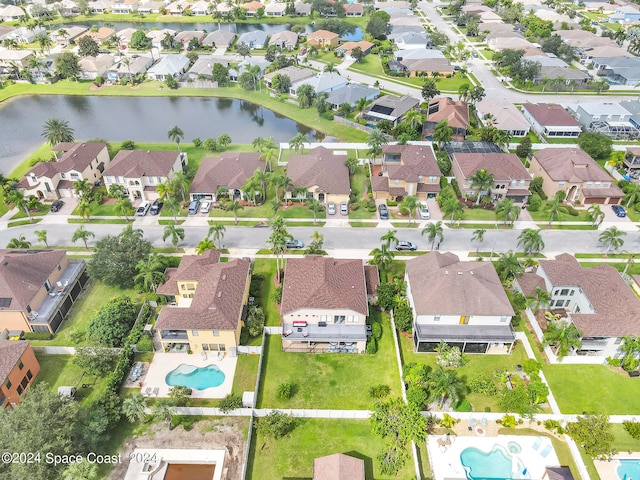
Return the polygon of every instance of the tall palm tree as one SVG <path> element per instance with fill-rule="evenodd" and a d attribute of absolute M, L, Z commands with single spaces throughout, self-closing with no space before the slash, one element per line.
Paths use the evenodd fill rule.
<path fill-rule="evenodd" d="M 490 189 L 494 184 L 494 175 L 490 173 L 485 169 L 482 169 L 475 172 L 469 177 L 471 189 L 472 188 L 476 189 L 476 205 L 479 205 L 481 197 L 483 193 L 488 193 Z"/>
<path fill-rule="evenodd" d="M 308 208 L 313 212 L 314 222 L 314 226 L 317 222 L 317 215 L 321 210 L 322 212 L 322 205 L 318 200 L 313 197 L 311 197 L 305 200 Z"/>
<path fill-rule="evenodd" d="M 168 138 L 173 142 L 177 143 L 178 149 L 180 152 L 180 142 L 184 137 L 184 133 L 182 129 L 178 126 L 174 126 L 169 129 L 168 134 Z"/>
<path fill-rule="evenodd" d="M 443 227 L 442 221 L 439 221 L 435 223 L 428 223 L 426 227 L 422 230 L 421 235 L 427 235 L 427 239 L 431 242 L 430 250 L 433 251 L 436 238 L 438 238 L 438 245 L 442 242 L 444 238 Z"/>
<path fill-rule="evenodd" d="M 79 240 L 82 240 L 85 246 L 85 249 L 88 249 L 88 239 L 95 237 L 94 233 L 86 230 L 84 226 L 80 226 L 73 234 L 72 238 L 72 242 L 74 243 Z"/>
<path fill-rule="evenodd" d="M 46 247 L 48 247 L 47 236 L 47 230 L 37 230 L 34 232 L 38 241 L 45 244 Z"/>
<path fill-rule="evenodd" d="M 626 206 L 627 208 L 634 204 L 640 202 L 640 184 L 632 183 L 624 188 L 625 193 L 624 200 L 626 200 Z M 595 206 L 598 204 L 592 204 Z"/>
<path fill-rule="evenodd" d="M 513 224 L 519 217 L 521 210 L 521 208 L 516 205 L 514 200 L 506 198 L 496 204 L 495 211 L 496 217 L 503 220 L 505 225 L 508 224 Z"/>
<path fill-rule="evenodd" d="M 120 217 L 125 216 L 126 221 L 129 222 L 129 216 L 131 216 L 135 213 L 135 209 L 131 201 L 128 197 L 121 197 L 116 200 L 113 210 L 116 215 Z"/>
<path fill-rule="evenodd" d="M 376 156 L 382 152 L 382 146 L 387 144 L 388 142 L 386 135 L 382 131 L 376 128 L 369 134 L 366 144 L 370 147 L 369 152 L 372 156 L 374 163 Z"/>
<path fill-rule="evenodd" d="M 185 232 L 184 228 L 177 227 L 175 224 L 170 224 L 165 226 L 163 235 L 162 240 L 166 241 L 167 237 L 171 239 L 171 242 L 174 246 L 177 251 L 178 245 L 180 241 L 184 240 L 185 236 Z"/>
<path fill-rule="evenodd" d="M 260 157 L 265 160 L 265 168 L 267 171 L 271 171 L 271 161 L 278 157 L 278 150 L 274 147 L 263 147 Z"/>
<path fill-rule="evenodd" d="M 397 234 L 397 230 L 393 229 L 394 230 L 390 229 L 380 237 L 380 241 L 388 248 L 390 248 L 392 242 L 397 243 L 398 239 L 396 235 Z"/>
<path fill-rule="evenodd" d="M 90 216 L 93 212 L 94 204 L 86 199 L 81 199 L 77 207 L 78 212 L 82 218 L 83 218 L 88 221 L 90 220 Z"/>
<path fill-rule="evenodd" d="M 473 242 L 478 242 L 478 244 L 476 250 L 476 256 L 478 255 L 479 249 L 484 240 L 484 236 L 486 232 L 486 229 L 478 228 L 480 229 L 475 229 L 471 238 L 472 243 Z"/>
<path fill-rule="evenodd" d="M 224 225 L 215 221 L 209 228 L 207 238 L 212 237 L 214 242 L 219 242 L 218 247 L 220 250 L 222 247 L 222 242 L 226 229 Z"/>
<path fill-rule="evenodd" d="M 372 258 L 370 261 L 371 264 L 377 266 L 380 271 L 385 271 L 390 265 L 394 258 L 394 254 L 384 242 L 379 248 L 374 248 L 371 253 Z"/>
<path fill-rule="evenodd" d="M 179 211 L 180 207 L 180 203 L 178 199 L 173 196 L 169 196 L 164 198 L 164 207 L 170 210 L 173 214 L 174 219 L 174 223 L 177 223 L 177 212 Z"/>
<path fill-rule="evenodd" d="M 462 218 L 464 212 L 464 208 L 455 196 L 444 199 L 442 203 L 441 210 L 444 216 L 445 217 L 449 217 L 451 226 L 453 224 L 454 220 Z"/>
<path fill-rule="evenodd" d="M 298 153 L 299 150 L 302 150 L 302 154 L 304 154 L 304 144 L 306 140 L 306 135 L 305 135 L 301 133 L 297 133 L 289 142 L 289 147 L 292 148 Z"/>
<path fill-rule="evenodd" d="M 412 129 L 418 129 L 418 127 L 421 127 L 424 122 L 424 117 L 420 111 L 413 109 L 408 111 L 405 115 L 403 120 L 410 124 Z"/>
<path fill-rule="evenodd" d="M 517 246 L 522 246 L 525 253 L 529 255 L 533 253 L 539 253 L 544 247 L 544 242 L 542 239 L 541 233 L 539 229 L 534 229 L 528 228 L 523 230 L 518 237 Z"/>
<path fill-rule="evenodd" d="M 336 71 L 336 67 L 334 63 L 330 62 L 331 63 L 326 64 L 323 70 L 323 72 L 328 73 L 332 73 Z"/>
<path fill-rule="evenodd" d="M 287 240 L 293 237 L 287 232 L 284 220 L 279 214 L 276 214 L 269 223 L 271 229 L 271 233 L 267 241 L 267 243 L 271 245 L 273 254 L 276 256 L 276 262 L 278 283 L 281 279 L 281 271 L 284 266 L 284 254 L 286 251 L 286 244 Z"/>
<path fill-rule="evenodd" d="M 536 285 L 535 294 L 527 296 L 527 301 L 526 305 L 534 312 L 541 310 L 545 310 L 549 308 L 551 304 L 551 294 L 544 289 Z"/>
<path fill-rule="evenodd" d="M 497 261 L 496 270 L 500 278 L 504 282 L 512 277 L 518 277 L 524 273 L 524 270 L 517 257 L 513 251 L 509 251 L 500 255 Z"/>
<path fill-rule="evenodd" d="M 442 366 L 437 366 L 433 372 L 427 377 L 427 388 L 429 392 L 429 400 L 438 402 L 441 409 L 443 406 L 448 398 L 454 407 L 458 403 L 465 391 L 465 384 L 463 380 L 457 376 L 457 370 L 445 370 Z"/>
<path fill-rule="evenodd" d="M 151 292 L 155 292 L 158 285 L 159 285 L 165 281 L 165 275 L 162 271 L 166 268 L 161 258 L 157 253 L 154 253 L 145 259 L 139 261 L 136 266 L 136 269 L 138 273 L 134 278 L 134 283 L 142 285 L 144 290 Z"/>
<path fill-rule="evenodd" d="M 282 200 L 284 200 L 286 195 L 287 190 L 293 186 L 293 182 L 290 177 L 283 173 L 277 173 L 272 176 L 272 182 L 276 189 L 276 197 L 280 202 L 280 190 L 282 190 Z"/>
<path fill-rule="evenodd" d="M 439 149 L 440 149 L 451 141 L 453 134 L 453 128 L 449 125 L 446 119 L 437 123 L 434 130 L 433 136 L 433 140 L 437 145 Z"/>
<path fill-rule="evenodd" d="M 91 184 L 88 180 L 83 178 L 73 183 L 73 189 L 80 199 L 86 199 L 90 195 L 92 188 Z"/>
<path fill-rule="evenodd" d="M 599 235 L 599 243 L 606 247 L 605 254 L 608 254 L 611 248 L 617 251 L 624 243 L 623 237 L 626 235 L 626 232 L 622 231 L 616 227 L 612 226 L 604 231 Z"/>
<path fill-rule="evenodd" d="M 604 219 L 605 215 L 601 209 L 599 205 L 594 203 L 588 209 L 589 216 L 592 220 L 592 226 L 600 225 Z"/>
<path fill-rule="evenodd" d="M 159 418 L 164 421 L 168 423 L 169 430 L 173 430 L 172 422 L 173 416 L 175 411 L 171 400 L 167 398 L 160 398 L 154 405 L 152 409 L 153 411 L 153 416 Z"/>
<path fill-rule="evenodd" d="M 148 406 L 147 399 L 139 392 L 135 392 L 125 398 L 122 404 L 122 411 L 129 422 L 133 423 L 136 421 L 145 421 L 147 417 L 145 410 Z"/>
<path fill-rule="evenodd" d="M 238 212 L 243 210 L 245 206 L 242 206 L 238 200 L 234 200 L 234 201 L 228 203 L 225 208 L 225 211 L 230 211 L 233 213 L 234 217 L 234 222 L 237 226 L 238 222 Z"/>
<path fill-rule="evenodd" d="M 552 346 L 556 348 L 556 356 L 561 359 L 568 355 L 572 350 L 581 348 L 582 344 L 582 335 L 574 324 L 566 320 L 555 320 L 548 322 L 546 331 L 543 338 L 543 346 Z"/>
<path fill-rule="evenodd" d="M 27 249 L 31 247 L 31 242 L 27 241 L 24 235 L 20 235 L 19 237 L 10 239 L 9 243 L 8 243 L 6 248 L 12 248 Z"/>
<path fill-rule="evenodd" d="M 416 196 L 409 195 L 405 197 L 403 203 L 402 201 L 401 206 L 407 209 L 409 213 L 409 225 L 413 222 L 418 203 L 418 200 Z"/>
<path fill-rule="evenodd" d="M 6 197 L 7 202 L 12 204 L 16 207 L 24 210 L 30 221 L 33 221 L 28 205 L 28 200 L 25 196 L 23 190 L 13 189 L 9 191 Z"/>
<path fill-rule="evenodd" d="M 242 187 L 242 190 L 247 198 L 247 200 L 251 200 L 254 206 L 258 205 L 256 200 L 257 194 L 261 189 L 261 185 L 259 181 L 253 176 L 247 179 L 245 183 Z"/>
<path fill-rule="evenodd" d="M 353 176 L 355 174 L 357 166 L 358 166 L 358 159 L 352 156 L 349 156 L 345 162 L 345 166 L 347 166 L 349 173 L 350 176 Z"/>
<path fill-rule="evenodd" d="M 566 213 L 567 211 L 566 207 L 562 205 L 561 200 L 557 197 L 548 199 L 545 209 L 549 214 L 549 221 L 548 225 L 550 226 L 559 213 Z"/>
<path fill-rule="evenodd" d="M 45 122 L 41 136 L 45 138 L 52 147 L 62 142 L 74 142 L 74 131 L 69 125 L 68 121 L 55 118 L 50 118 Z"/>
<path fill-rule="evenodd" d="M 186 200 L 186 193 L 188 190 L 190 181 L 188 176 L 183 172 L 179 171 L 177 172 L 171 173 L 166 182 L 172 185 L 172 189 L 175 193 L 174 194 L 180 193 L 182 197 L 182 201 L 185 202 Z"/>

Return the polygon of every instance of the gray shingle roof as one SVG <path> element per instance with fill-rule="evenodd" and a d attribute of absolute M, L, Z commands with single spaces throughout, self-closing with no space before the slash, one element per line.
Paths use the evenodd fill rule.
<path fill-rule="evenodd" d="M 316 186 L 320 192 L 334 194 L 349 194 L 350 190 L 349 173 L 346 165 L 347 155 L 338 155 L 329 150 L 324 147 L 317 147 L 305 155 L 290 155 L 287 171 L 287 175 L 292 179 L 294 185 L 298 187 L 309 187 Z"/>

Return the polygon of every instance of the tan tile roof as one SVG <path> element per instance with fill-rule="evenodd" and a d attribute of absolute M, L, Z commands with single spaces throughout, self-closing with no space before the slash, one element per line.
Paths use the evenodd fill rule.
<path fill-rule="evenodd" d="M 140 178 L 144 176 L 160 176 L 164 177 L 168 176 L 179 155 L 178 151 L 155 151 L 133 150 L 120 150 L 103 173 L 104 176 L 121 176 L 131 178 Z"/>
<path fill-rule="evenodd" d="M 208 158 L 204 158 L 200 165 L 190 188 L 190 193 L 210 193 L 215 194 L 219 186 L 225 186 L 231 189 L 242 189 L 247 179 L 251 177 L 257 169 L 264 171 L 264 161 L 260 160 L 260 153 L 254 152 L 235 153 L 233 152 L 224 152 L 218 157 Z"/>
<path fill-rule="evenodd" d="M 9 374 L 23 354 L 29 347 L 29 341 L 0 340 L 0 384 L 3 384 Z"/>
<path fill-rule="evenodd" d="M 579 148 L 573 147 L 566 148 L 548 148 L 535 152 L 533 155 L 552 180 L 559 181 L 568 181 L 576 183 L 588 181 L 615 182 L 588 154 Z"/>
<path fill-rule="evenodd" d="M 313 480 L 365 480 L 365 474 L 364 461 L 344 454 L 335 454 L 314 459 L 313 472 Z"/>
<path fill-rule="evenodd" d="M 508 181 L 514 179 L 519 180 L 523 179 L 530 180 L 531 176 L 517 156 L 510 153 L 454 153 L 454 161 L 459 165 L 464 177 L 468 179 L 472 175 L 479 170 L 485 169 L 488 172 L 493 175 L 496 181 Z"/>
<path fill-rule="evenodd" d="M 212 263 L 210 258 L 203 257 L 202 265 L 197 259 L 191 259 L 192 264 L 188 267 L 190 275 L 174 273 L 169 276 L 169 282 L 198 281 L 198 285 L 191 304 L 189 308 L 169 306 L 165 306 L 160 312 L 156 325 L 157 329 L 218 330 L 235 330 L 240 322 L 244 306 L 244 298 L 246 282 L 251 270 L 251 262 L 248 258 L 234 259 L 226 263 Z"/>
<path fill-rule="evenodd" d="M 258 10 L 259 9 L 264 7 L 261 2 L 256 1 L 253 1 L 242 4 L 241 7 L 248 11 L 252 11 L 254 12 Z"/>
<path fill-rule="evenodd" d="M 632 155 L 636 156 L 640 156 L 640 147 L 638 147 L 628 146 L 626 149 L 627 152 Z"/>
<path fill-rule="evenodd" d="M 344 6 L 345 12 L 346 13 L 363 13 L 364 9 L 363 5 L 362 4 L 352 3 L 353 4 L 348 4 Z"/>
<path fill-rule="evenodd" d="M 336 154 L 324 147 L 317 147 L 305 155 L 291 155 L 289 159 L 287 170 L 287 174 L 291 179 L 296 187 L 317 187 L 318 192 L 337 194 L 349 194 L 350 190 L 349 173 L 346 165 L 347 155 Z"/>
<path fill-rule="evenodd" d="M 460 261 L 458 257 L 452 253 L 432 252 L 407 261 L 406 273 L 409 280 L 414 307 L 418 314 L 463 315 L 488 315 L 513 316 L 514 313 L 494 267 L 490 262 L 482 262 Z"/>
<path fill-rule="evenodd" d="M 423 181 L 428 180 L 424 177 L 433 176 L 441 176 L 432 147 L 429 145 L 385 145 L 383 148 L 383 156 L 390 154 L 399 154 L 401 158 L 401 164 L 385 162 L 389 179 L 398 179 L 410 182 L 419 182 L 419 176 L 423 177 Z"/>
<path fill-rule="evenodd" d="M 26 252 L 20 250 L 2 249 L 0 253 L 0 299 L 7 299 L 8 305 L 0 306 L 0 311 L 5 309 L 10 310 L 24 310 L 44 284 L 56 267 L 66 255 L 66 250 L 51 250 Z"/>
<path fill-rule="evenodd" d="M 580 123 L 575 120 L 561 105 L 555 104 L 533 104 L 527 103 L 522 106 L 524 110 L 528 111 L 532 118 L 534 118 L 541 126 L 561 126 L 580 127 Z"/>
<path fill-rule="evenodd" d="M 438 105 L 438 112 L 430 113 L 429 116 L 428 121 L 437 123 L 443 120 L 447 120 L 449 126 L 456 128 L 467 128 L 469 125 L 469 111 L 467 103 L 460 101 L 455 101 L 448 97 L 441 97 L 431 101 L 429 105 L 429 109 L 431 112 L 435 105 Z"/>
<path fill-rule="evenodd" d="M 291 258 L 287 260 L 285 271 L 281 309 L 281 313 L 285 315 L 300 309 L 350 309 L 364 315 L 368 315 L 368 306 L 364 268 L 362 260 L 356 260 L 334 259 L 329 257 L 309 256 L 301 258 Z"/>
<path fill-rule="evenodd" d="M 53 150 L 60 152 L 66 152 L 55 162 L 40 162 L 30 169 L 25 176 L 29 176 L 33 174 L 39 177 L 51 178 L 58 173 L 63 172 L 76 171 L 80 172 L 85 170 L 91 161 L 93 161 L 106 147 L 106 143 L 62 143 L 55 146 Z"/>
<path fill-rule="evenodd" d="M 329 39 L 339 38 L 339 35 L 333 32 L 332 32 L 325 30 L 318 30 L 310 34 L 308 34 L 308 38 L 319 39 L 324 39 L 331 40 Z"/>
<path fill-rule="evenodd" d="M 575 258 L 567 254 L 561 254 L 554 260 L 539 260 L 539 267 L 549 279 L 553 287 L 566 286 L 576 286 L 581 288 L 594 309 L 596 313 L 572 313 L 571 317 L 574 323 L 584 336 L 604 336 L 617 337 L 627 335 L 640 336 L 640 300 L 622 278 L 618 271 L 610 265 L 602 264 L 587 268 L 580 266 Z"/>

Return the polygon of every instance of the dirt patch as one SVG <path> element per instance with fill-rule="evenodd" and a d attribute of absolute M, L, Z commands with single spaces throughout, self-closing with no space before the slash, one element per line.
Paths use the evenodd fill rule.
<path fill-rule="evenodd" d="M 226 450 L 222 480 L 240 480 L 242 475 L 242 464 L 245 452 L 246 440 L 246 432 L 248 428 L 249 419 L 240 417 L 225 417 L 202 420 L 194 424 L 189 431 L 185 431 L 182 424 L 170 431 L 164 422 L 153 424 L 143 436 L 132 437 L 126 441 L 121 451 L 121 458 L 126 459 L 137 448 L 180 449 L 222 449 Z M 129 465 L 128 461 L 123 461 L 110 473 L 109 480 L 120 480 L 125 477 L 126 471 Z"/>

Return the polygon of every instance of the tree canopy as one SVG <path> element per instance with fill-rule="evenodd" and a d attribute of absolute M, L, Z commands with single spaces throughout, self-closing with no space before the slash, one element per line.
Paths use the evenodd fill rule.
<path fill-rule="evenodd" d="M 137 308 L 130 297 L 126 296 L 121 296 L 113 299 L 103 307 L 100 310 L 94 318 L 90 320 L 87 329 L 87 336 L 90 342 L 107 347 L 120 347 L 129 333 L 135 321 L 137 313 Z"/>

